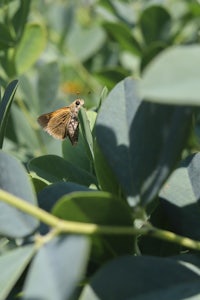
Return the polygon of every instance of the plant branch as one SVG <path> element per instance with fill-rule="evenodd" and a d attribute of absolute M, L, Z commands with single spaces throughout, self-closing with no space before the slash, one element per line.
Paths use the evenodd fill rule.
<path fill-rule="evenodd" d="M 1 189 L 0 190 L 0 200 L 36 218 L 42 222 L 50 226 L 55 229 L 56 234 L 63 233 L 69 233 L 89 235 L 101 234 L 108 235 L 145 235 L 164 240 L 170 242 L 175 243 L 187 248 L 196 250 L 200 251 L 200 242 L 183 236 L 178 235 L 172 232 L 156 228 L 149 224 L 141 228 L 136 228 L 129 226 L 105 226 L 89 223 L 76 222 L 64 220 L 58 218 L 36 206 L 33 205 Z"/>

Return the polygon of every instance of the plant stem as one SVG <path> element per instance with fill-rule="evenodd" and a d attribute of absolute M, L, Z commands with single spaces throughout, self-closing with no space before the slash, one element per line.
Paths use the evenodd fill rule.
<path fill-rule="evenodd" d="M 42 222 L 50 226 L 55 229 L 56 234 L 63 233 L 68 233 L 90 235 L 98 234 L 111 235 L 147 235 L 156 238 L 164 240 L 170 242 L 175 243 L 187 248 L 196 250 L 200 251 L 200 241 L 193 240 L 189 238 L 181 236 L 169 231 L 159 229 L 154 227 L 149 224 L 144 227 L 140 228 L 136 228 L 129 226 L 105 226 L 89 223 L 76 222 L 64 220 L 60 219 L 45 211 L 36 206 L 33 205 L 1 189 L 0 190 L 0 200 L 36 218 Z"/>

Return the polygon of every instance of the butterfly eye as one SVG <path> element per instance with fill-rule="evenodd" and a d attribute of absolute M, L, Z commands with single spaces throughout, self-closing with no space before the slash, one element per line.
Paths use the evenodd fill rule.
<path fill-rule="evenodd" d="M 80 101 L 78 99 L 75 104 L 78 106 L 79 104 L 80 106 Z"/>

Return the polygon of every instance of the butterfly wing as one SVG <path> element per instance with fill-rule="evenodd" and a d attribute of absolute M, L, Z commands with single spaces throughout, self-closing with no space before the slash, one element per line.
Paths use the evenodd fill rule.
<path fill-rule="evenodd" d="M 57 110 L 56 111 L 41 115 L 38 119 L 38 123 L 43 127 L 43 129 L 55 138 L 60 139 L 62 140 L 68 136 L 73 146 L 74 145 L 78 142 L 79 127 L 78 114 L 78 113 L 80 109 L 84 104 L 84 100 L 82 99 L 76 99 L 72 104 L 67 107 L 64 107 Z"/>
<path fill-rule="evenodd" d="M 68 124 L 70 121 L 70 112 L 68 107 L 64 107 L 53 112 L 48 113 L 40 116 L 38 119 L 38 123 L 42 126 L 44 130 L 54 137 L 54 138 L 63 140 L 66 137 L 67 133 L 67 128 Z"/>

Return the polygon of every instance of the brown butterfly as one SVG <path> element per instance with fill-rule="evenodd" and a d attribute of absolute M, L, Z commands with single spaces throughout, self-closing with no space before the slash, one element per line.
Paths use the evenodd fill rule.
<path fill-rule="evenodd" d="M 38 117 L 37 122 L 42 126 L 44 130 L 54 137 L 54 138 L 62 140 L 68 137 L 69 137 L 70 140 L 72 145 L 76 145 L 78 141 L 79 128 L 78 113 L 80 109 L 84 104 L 84 100 L 82 99 L 76 99 L 76 100 L 69 105 L 70 106 L 63 107 L 55 111 L 48 113 L 42 115 Z"/>

